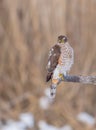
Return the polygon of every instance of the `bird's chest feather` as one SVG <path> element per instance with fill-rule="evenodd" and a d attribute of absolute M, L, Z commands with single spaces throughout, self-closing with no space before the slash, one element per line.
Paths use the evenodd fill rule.
<path fill-rule="evenodd" d="M 69 52 L 70 51 L 68 46 L 67 45 L 63 45 L 61 48 L 61 54 L 59 60 L 59 64 L 64 65 L 66 64 L 70 57 Z"/>

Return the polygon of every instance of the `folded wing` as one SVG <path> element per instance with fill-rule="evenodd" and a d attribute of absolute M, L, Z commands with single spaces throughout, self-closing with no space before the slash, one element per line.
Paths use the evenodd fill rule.
<path fill-rule="evenodd" d="M 55 45 L 50 49 L 48 58 L 47 71 L 46 82 L 48 82 L 51 78 L 54 71 L 54 70 L 58 64 L 58 61 L 61 53 L 60 48 L 60 46 L 59 45 Z"/>

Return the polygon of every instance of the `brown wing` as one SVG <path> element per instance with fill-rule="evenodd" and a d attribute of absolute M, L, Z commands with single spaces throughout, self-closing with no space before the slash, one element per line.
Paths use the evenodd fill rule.
<path fill-rule="evenodd" d="M 59 58 L 61 53 L 60 48 L 60 46 L 56 45 L 54 46 L 53 46 L 49 52 L 48 62 L 47 66 L 47 70 L 48 72 L 46 78 L 46 82 L 47 82 L 51 79 L 53 72 L 56 67 L 58 63 Z"/>

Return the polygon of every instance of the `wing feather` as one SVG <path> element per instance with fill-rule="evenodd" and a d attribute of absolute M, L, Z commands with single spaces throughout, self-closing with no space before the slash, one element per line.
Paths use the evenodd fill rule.
<path fill-rule="evenodd" d="M 51 79 L 53 72 L 56 67 L 57 66 L 60 55 L 61 54 L 60 47 L 59 45 L 54 45 L 49 52 L 48 62 L 47 67 L 48 74 L 47 72 L 46 80 L 47 82 Z"/>

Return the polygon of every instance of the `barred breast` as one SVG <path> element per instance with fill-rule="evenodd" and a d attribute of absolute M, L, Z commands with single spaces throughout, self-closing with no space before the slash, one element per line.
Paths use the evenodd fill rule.
<path fill-rule="evenodd" d="M 60 44 L 61 50 L 61 54 L 59 60 L 59 66 L 58 66 L 62 73 L 62 70 L 64 72 L 65 71 L 69 71 L 74 61 L 74 56 L 72 47 L 68 44 L 70 43 L 65 43 L 67 44 Z"/>

